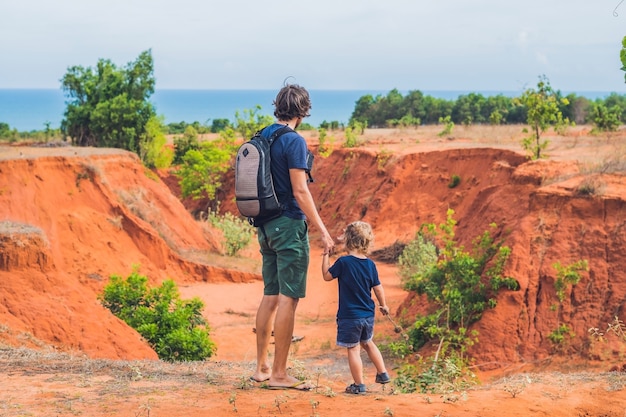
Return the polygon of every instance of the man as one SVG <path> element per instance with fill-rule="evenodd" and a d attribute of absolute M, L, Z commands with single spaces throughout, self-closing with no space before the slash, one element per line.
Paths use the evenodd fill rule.
<path fill-rule="evenodd" d="M 294 329 L 295 313 L 299 299 L 305 296 L 309 258 L 308 221 L 320 232 L 324 252 L 330 252 L 335 244 L 320 217 L 308 187 L 308 151 L 306 141 L 295 130 L 308 115 L 311 105 L 308 91 L 300 86 L 287 84 L 279 91 L 274 102 L 276 122 L 263 130 L 263 136 L 268 137 L 278 129 L 287 126 L 294 130 L 281 135 L 274 142 L 271 149 L 271 167 L 275 190 L 283 210 L 280 217 L 267 221 L 258 227 L 258 239 L 263 260 L 262 272 L 264 283 L 264 294 L 258 309 L 256 321 L 257 355 L 257 367 L 252 379 L 258 382 L 267 381 L 268 387 L 277 389 L 288 388 L 306 390 L 312 387 L 287 374 L 287 362 Z M 272 327 L 274 332 L 275 352 L 273 364 L 269 362 L 268 351 Z"/>

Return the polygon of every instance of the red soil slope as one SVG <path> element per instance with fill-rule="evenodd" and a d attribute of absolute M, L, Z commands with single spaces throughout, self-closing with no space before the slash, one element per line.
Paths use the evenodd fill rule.
<path fill-rule="evenodd" d="M 464 141 L 435 141 L 419 144 L 419 153 L 404 145 L 372 139 L 363 147 L 352 149 L 337 148 L 328 158 L 316 157 L 315 182 L 311 186 L 321 213 L 336 237 L 348 221 L 363 219 L 375 227 L 378 248 L 410 240 L 423 222 L 443 222 L 448 206 L 456 211 L 457 235 L 466 246 L 493 223 L 513 251 L 507 273 L 521 283 L 520 291 L 504 291 L 498 296 L 498 304 L 475 325 L 483 342 L 472 354 L 487 369 L 546 358 L 556 350 L 547 337 L 561 323 L 567 323 L 576 335 L 558 350 L 587 359 L 620 360 L 621 346 L 595 345 L 587 332 L 590 327 L 603 327 L 615 317 L 626 316 L 623 296 L 626 292 L 625 190 L 622 175 L 593 173 L 594 182 L 602 185 L 601 195 L 589 197 L 577 195 L 579 184 L 591 175 L 581 175 L 579 163 L 567 155 L 547 161 L 528 162 L 522 154 L 499 147 L 466 146 Z M 0 163 L 0 208 L 2 252 L 0 258 L 0 319 L 16 334 L 24 332 L 60 348 L 78 350 L 95 357 L 122 358 L 155 357 L 135 333 L 113 317 L 97 303 L 96 296 L 111 274 L 128 275 L 135 264 L 156 283 L 168 277 L 180 282 L 244 282 L 259 279 L 255 274 L 189 261 L 219 251 L 219 235 L 199 226 L 176 196 L 132 154 L 122 151 L 63 148 L 3 148 Z M 560 315 L 555 312 L 554 263 L 568 264 L 583 259 L 589 260 L 590 270 L 568 293 Z M 409 296 L 398 310 L 407 323 L 426 308 L 427 303 Z M 231 176 L 226 178 L 222 209 L 234 211 Z M 459 187 L 448 188 L 453 174 L 462 178 Z"/>
<path fill-rule="evenodd" d="M 202 255 L 219 250 L 217 237 L 203 231 L 179 201 L 153 172 L 145 170 L 134 154 L 114 150 L 3 148 L 0 152 L 0 322 L 9 328 L 11 332 L 3 332 L 2 337 L 10 339 L 23 338 L 23 334 L 61 349 L 79 351 L 93 357 L 116 358 L 156 358 L 155 353 L 140 338 L 138 334 L 113 316 L 97 302 L 97 296 L 112 274 L 127 277 L 134 265 L 140 265 L 140 272 L 156 282 L 169 278 L 182 282 L 189 280 L 242 282 L 257 279 L 253 274 L 187 261 L 179 253 Z"/>

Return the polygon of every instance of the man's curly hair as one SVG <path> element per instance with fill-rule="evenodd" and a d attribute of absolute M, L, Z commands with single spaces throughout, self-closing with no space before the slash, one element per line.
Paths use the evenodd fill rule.
<path fill-rule="evenodd" d="M 283 121 L 292 120 L 290 119 L 308 117 L 311 106 L 309 94 L 305 88 L 295 84 L 286 84 L 278 93 L 273 103 L 275 107 L 274 115 L 278 120 Z"/>

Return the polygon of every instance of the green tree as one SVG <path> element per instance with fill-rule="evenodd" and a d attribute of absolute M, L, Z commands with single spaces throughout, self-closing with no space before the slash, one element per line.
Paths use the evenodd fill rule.
<path fill-rule="evenodd" d="M 141 155 L 142 137 L 145 141 L 151 136 L 146 134 L 146 126 L 155 115 L 155 111 L 149 99 L 154 92 L 155 80 L 153 74 L 153 62 L 151 51 L 147 50 L 141 53 L 137 59 L 123 68 L 119 68 L 109 60 L 100 59 L 95 68 L 78 66 L 70 67 L 61 80 L 63 89 L 68 99 L 61 126 L 62 132 L 71 138 L 72 144 L 82 146 L 112 147 L 125 149 Z M 144 141 L 145 146 L 150 145 Z"/>
<path fill-rule="evenodd" d="M 171 165 L 174 157 L 174 152 L 166 146 L 167 139 L 164 133 L 164 127 L 163 118 L 155 116 L 148 120 L 145 131 L 141 136 L 140 145 L 140 158 L 148 168 L 166 168 Z"/>
<path fill-rule="evenodd" d="M 238 111 L 235 116 L 236 121 L 235 125 L 226 127 L 219 133 L 220 137 L 216 140 L 197 143 L 190 140 L 189 148 L 182 157 L 182 163 L 177 173 L 180 179 L 181 191 L 183 197 L 191 196 L 196 199 L 206 197 L 217 202 L 216 192 L 222 185 L 221 180 L 222 176 L 231 166 L 231 161 L 237 150 L 235 142 L 237 132 L 245 140 L 249 139 L 257 131 L 273 122 L 273 117 L 260 114 L 261 107 L 257 105 L 254 109 L 244 110 L 241 115 Z M 191 130 L 186 130 L 184 135 L 191 135 Z M 176 155 L 180 155 L 177 150 Z"/>
<path fill-rule="evenodd" d="M 230 120 L 225 118 L 218 118 L 213 120 L 211 125 L 211 129 L 210 129 L 212 133 L 218 133 L 225 129 L 231 125 Z"/>
<path fill-rule="evenodd" d="M 196 129 L 191 125 L 187 125 L 182 136 L 174 138 L 173 142 L 174 144 L 174 157 L 173 164 L 179 165 L 183 163 L 184 157 L 188 151 L 193 150 L 198 150 L 200 146 L 198 138 L 198 133 Z"/>
<path fill-rule="evenodd" d="M 253 109 L 244 109 L 241 115 L 237 110 L 235 116 L 235 125 L 234 130 L 240 134 L 243 139 L 249 139 L 259 130 L 265 126 L 273 123 L 273 117 L 269 115 L 264 115 L 260 113 L 262 108 L 259 104 Z"/>
<path fill-rule="evenodd" d="M 216 347 L 209 337 L 209 327 L 202 315 L 204 304 L 198 297 L 188 300 L 181 299 L 175 283 L 171 280 L 164 280 L 160 287 L 149 288 L 147 284 L 148 278 L 139 274 L 137 267 L 126 279 L 116 275 L 112 275 L 99 298 L 103 306 L 107 308 L 116 316 L 125 322 L 145 338 L 161 359 L 172 361 L 204 360 L 215 353 Z"/>
<path fill-rule="evenodd" d="M 183 157 L 181 166 L 177 173 L 180 179 L 181 191 L 183 197 L 191 196 L 196 199 L 205 197 L 215 201 L 216 196 L 216 192 L 222 185 L 221 180 L 222 174 L 226 172 L 230 167 L 230 162 L 235 151 L 221 140 L 216 141 L 202 142 L 197 149 L 190 149 Z"/>
<path fill-rule="evenodd" d="M 0 138 L 5 138 L 9 137 L 11 133 L 11 129 L 9 124 L 2 122 L 0 122 Z"/>
<path fill-rule="evenodd" d="M 541 159 L 543 151 L 547 148 L 549 141 L 541 138 L 543 134 L 551 125 L 557 130 L 561 129 L 569 124 L 569 120 L 563 117 L 558 104 L 568 105 L 567 98 L 559 98 L 550 85 L 549 81 L 545 76 L 541 76 L 536 89 L 526 89 L 518 101 L 525 107 L 527 114 L 526 120 L 531 130 L 531 135 L 523 139 L 522 144 L 523 148 L 530 153 L 530 159 Z"/>
<path fill-rule="evenodd" d="M 622 110 L 619 106 L 615 105 L 608 109 L 604 104 L 598 103 L 600 104 L 594 104 L 592 114 L 593 122 L 597 130 L 602 131 L 616 131 L 620 125 L 620 118 Z"/>

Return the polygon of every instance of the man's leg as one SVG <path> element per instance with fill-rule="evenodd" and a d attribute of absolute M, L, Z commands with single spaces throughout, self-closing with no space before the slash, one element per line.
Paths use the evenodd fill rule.
<path fill-rule="evenodd" d="M 281 294 L 278 297 L 276 316 L 274 322 L 275 355 L 269 385 L 274 386 L 289 386 L 299 381 L 294 377 L 287 375 L 287 362 L 293 333 L 295 318 L 295 314 L 299 299 L 292 298 Z"/>
<path fill-rule="evenodd" d="M 258 309 L 256 319 L 257 362 L 256 370 L 252 377 L 255 380 L 260 382 L 269 380 L 271 374 L 271 365 L 268 356 L 268 352 L 272 327 L 272 322 L 278 306 L 278 300 L 279 296 L 275 295 L 264 295 Z"/>

